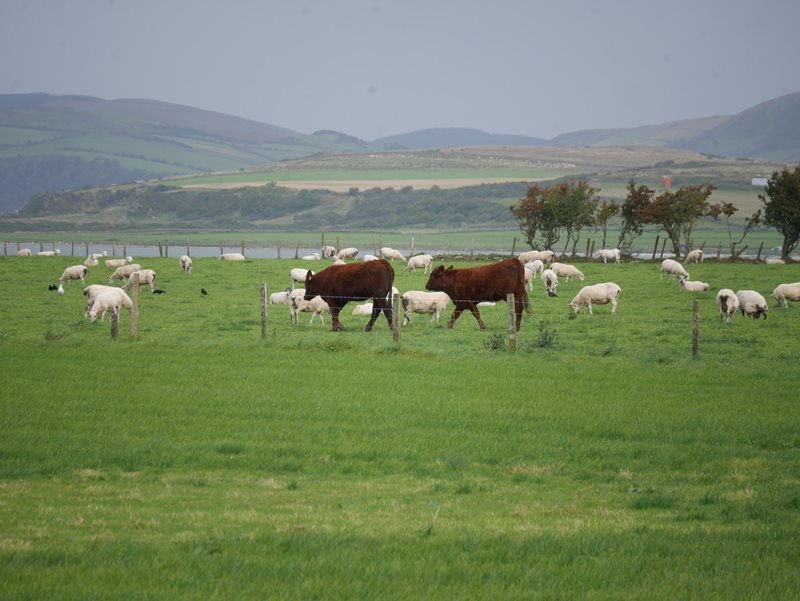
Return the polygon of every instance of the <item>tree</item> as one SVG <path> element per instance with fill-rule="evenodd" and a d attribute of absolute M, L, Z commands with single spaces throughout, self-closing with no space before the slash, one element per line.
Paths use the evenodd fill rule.
<path fill-rule="evenodd" d="M 621 227 L 617 247 L 622 250 L 630 250 L 636 237 L 642 234 L 643 230 L 643 224 L 640 218 L 640 214 L 643 208 L 649 205 L 652 201 L 655 191 L 644 185 L 637 187 L 634 180 L 630 179 L 628 183 L 628 194 L 620 208 L 621 222 Z"/>
<path fill-rule="evenodd" d="M 598 201 L 596 195 L 600 188 L 591 187 L 585 180 L 571 183 L 561 183 L 550 191 L 555 208 L 556 218 L 557 223 L 566 230 L 567 237 L 565 251 L 572 244 L 571 254 L 575 255 L 576 249 L 582 229 L 593 226 L 595 210 Z"/>
<path fill-rule="evenodd" d="M 710 205 L 708 213 L 713 219 L 718 220 L 720 215 L 724 216 L 727 228 L 731 258 L 738 258 L 748 246 L 740 246 L 749 232 L 755 227 L 761 223 L 761 210 L 756 211 L 751 217 L 745 219 L 744 226 L 742 233 L 738 240 L 733 241 L 732 226 L 730 219 L 738 210 L 731 202 Z"/>
<path fill-rule="evenodd" d="M 681 242 L 687 250 L 693 246 L 692 233 L 694 225 L 699 218 L 709 214 L 709 207 L 708 198 L 716 188 L 711 183 L 704 186 L 690 186 L 682 187 L 675 192 L 665 191 L 648 204 L 639 208 L 639 218 L 642 223 L 656 225 L 666 233 L 673 245 L 673 251 L 676 256 L 680 255 Z"/>
<path fill-rule="evenodd" d="M 530 248 L 549 249 L 557 242 L 560 237 L 559 228 L 553 208 L 553 204 L 549 198 L 549 189 L 542 189 L 537 183 L 528 188 L 525 198 L 521 199 L 517 204 L 510 207 L 511 212 L 517 221 L 521 232 L 525 237 L 526 241 Z"/>
<path fill-rule="evenodd" d="M 612 201 L 604 200 L 597 206 L 594 222 L 597 228 L 601 230 L 603 234 L 602 244 L 601 248 L 605 248 L 607 235 L 608 221 L 620 211 L 620 206 Z"/>
<path fill-rule="evenodd" d="M 792 171 L 785 167 L 781 172 L 774 172 L 768 181 L 765 190 L 766 194 L 760 194 L 759 198 L 763 203 L 764 215 L 763 222 L 768 225 L 777 229 L 784 236 L 781 252 L 781 257 L 787 259 L 796 247 L 800 238 L 800 164 Z"/>

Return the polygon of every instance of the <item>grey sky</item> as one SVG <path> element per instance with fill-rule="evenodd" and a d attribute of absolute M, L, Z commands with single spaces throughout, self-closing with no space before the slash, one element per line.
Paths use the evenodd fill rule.
<path fill-rule="evenodd" d="M 0 17 L 0 93 L 82 94 L 104 98 L 147 98 L 219 111 L 308 133 L 318 129 L 332 129 L 367 139 L 433 127 L 472 127 L 489 132 L 550 137 L 577 129 L 637 126 L 719 114 L 733 114 L 767 100 L 800 90 L 800 3 L 796 0 L 689 0 L 651 1 L 401 0 L 224 0 L 1 0 Z"/>

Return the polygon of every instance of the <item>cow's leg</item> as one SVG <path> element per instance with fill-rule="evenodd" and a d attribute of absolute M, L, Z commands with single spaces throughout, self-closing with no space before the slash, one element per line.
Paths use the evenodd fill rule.
<path fill-rule="evenodd" d="M 332 331 L 339 331 L 344 329 L 342 325 L 339 320 L 339 313 L 341 308 L 333 304 L 326 299 L 329 305 L 332 321 Z"/>
<path fill-rule="evenodd" d="M 452 329 L 456 320 L 459 318 L 462 312 L 465 307 L 462 303 L 454 303 L 455 307 L 450 320 L 448 324 L 448 329 Z"/>
<path fill-rule="evenodd" d="M 468 307 L 479 324 L 480 330 L 485 330 L 486 328 L 485 324 L 482 319 L 480 315 L 479 309 L 475 303 L 469 303 Z"/>
<path fill-rule="evenodd" d="M 392 312 L 387 300 L 382 297 L 373 297 L 373 308 L 371 317 L 365 328 L 365 331 L 371 331 L 376 320 L 381 313 L 385 315 L 390 328 L 392 327 Z"/>
<path fill-rule="evenodd" d="M 522 315 L 524 307 L 524 303 L 520 301 L 515 300 L 515 304 L 516 324 L 515 322 L 516 331 L 520 330 Z"/>

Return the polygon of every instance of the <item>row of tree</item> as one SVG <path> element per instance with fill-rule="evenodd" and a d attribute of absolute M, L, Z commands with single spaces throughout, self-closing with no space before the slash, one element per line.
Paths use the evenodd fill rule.
<path fill-rule="evenodd" d="M 740 256 L 744 249 L 743 242 L 748 233 L 759 224 L 774 227 L 783 235 L 782 256 L 786 259 L 796 247 L 800 238 L 800 165 L 792 171 L 786 168 L 769 178 L 764 194 L 758 195 L 764 206 L 745 219 L 742 229 L 730 222 L 738 209 L 731 203 L 710 203 L 709 199 L 716 187 L 711 184 L 684 187 L 659 193 L 645 185 L 637 185 L 633 179 L 629 180 L 626 197 L 622 203 L 599 199 L 600 189 L 591 186 L 585 181 L 563 182 L 551 187 L 530 186 L 525 197 L 510 208 L 530 248 L 552 249 L 563 240 L 565 249 L 575 254 L 582 231 L 602 231 L 602 246 L 606 247 L 609 224 L 614 216 L 619 218 L 619 237 L 615 246 L 624 251 L 631 249 L 634 241 L 648 226 L 668 236 L 676 255 L 681 255 L 681 249 L 689 250 L 694 247 L 693 229 L 700 218 L 724 219 L 727 228 L 730 254 L 734 257 Z"/>

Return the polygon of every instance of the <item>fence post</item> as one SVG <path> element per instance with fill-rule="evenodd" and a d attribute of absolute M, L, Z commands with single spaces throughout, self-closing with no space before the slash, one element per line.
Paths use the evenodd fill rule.
<path fill-rule="evenodd" d="M 118 334 L 119 309 L 118 307 L 112 307 L 111 312 L 111 335 L 112 339 L 116 339 Z"/>
<path fill-rule="evenodd" d="M 392 293 L 391 301 L 392 311 L 392 318 L 391 322 L 393 339 L 393 343 L 398 343 L 400 339 L 400 295 Z"/>
<path fill-rule="evenodd" d="M 39 244 L 40 247 L 40 251 L 43 251 L 43 242 L 40 241 Z"/>
<path fill-rule="evenodd" d="M 692 311 L 693 312 L 692 323 L 692 358 L 696 359 L 699 352 L 699 319 L 700 303 L 699 299 L 694 299 Z"/>
<path fill-rule="evenodd" d="M 300 242 L 297 242 L 295 252 L 294 258 L 295 260 L 299 259 L 299 250 Z"/>
<path fill-rule="evenodd" d="M 266 340 L 267 334 L 267 284 L 263 282 L 261 289 L 261 338 Z"/>
<path fill-rule="evenodd" d="M 664 241 L 663 239 L 660 255 L 660 257 L 658 258 L 662 259 L 664 254 L 665 248 L 667 242 L 667 238 L 665 237 Z"/>
<path fill-rule="evenodd" d="M 340 241 L 340 239 L 338 235 L 336 238 L 336 248 L 339 250 L 341 250 Z"/>
<path fill-rule="evenodd" d="M 276 253 L 277 259 L 281 259 L 281 244 L 280 240 L 277 240 L 276 243 Z"/>
<path fill-rule="evenodd" d="M 224 252 L 223 248 L 223 244 L 222 241 L 220 241 L 219 246 L 220 253 L 218 254 L 222 255 Z"/>
<path fill-rule="evenodd" d="M 757 263 L 760 260 L 761 254 L 763 248 L 764 242 L 762 241 L 759 247 L 759 248 L 756 259 Z"/>
<path fill-rule="evenodd" d="M 585 254 L 586 258 L 588 258 L 590 249 L 591 240 L 587 238 L 586 245 L 586 249 Z"/>
<path fill-rule="evenodd" d="M 515 236 L 512 243 L 511 256 L 512 257 L 516 255 L 515 251 L 517 239 L 517 236 Z"/>
<path fill-rule="evenodd" d="M 130 327 L 131 337 L 136 338 L 138 331 L 138 305 L 140 288 L 139 273 L 135 271 L 131 276 L 133 283 L 133 293 L 131 315 L 131 323 Z"/>
<path fill-rule="evenodd" d="M 409 251 L 409 257 L 413 255 L 415 247 L 415 240 L 413 235 L 411 238 L 411 243 Z"/>
<path fill-rule="evenodd" d="M 716 258 L 718 262 L 720 259 L 722 244 L 722 242 L 720 242 L 717 249 Z"/>
<path fill-rule="evenodd" d="M 164 244 L 165 252 L 164 257 L 169 257 L 169 244 L 168 240 L 165 239 L 165 243 Z"/>
<path fill-rule="evenodd" d="M 116 242 L 114 239 L 112 242 L 112 256 L 116 256 Z"/>
<path fill-rule="evenodd" d="M 474 237 L 471 241 L 470 258 L 474 258 L 475 242 Z"/>
<path fill-rule="evenodd" d="M 4 251 L 4 256 L 7 256 L 7 242 L 4 241 L 3 245 Z"/>
<path fill-rule="evenodd" d="M 127 258 L 128 254 L 127 242 L 123 242 L 123 256 Z"/>
<path fill-rule="evenodd" d="M 74 239 L 71 243 L 71 250 L 70 255 L 74 257 L 75 255 L 74 250 L 75 252 L 75 244 Z"/>
<path fill-rule="evenodd" d="M 89 246 L 88 241 L 86 242 L 84 242 L 85 252 L 85 253 L 88 258 L 89 254 Z"/>
<path fill-rule="evenodd" d="M 163 258 L 163 247 L 161 241 L 159 241 L 161 240 L 157 241 L 159 254 L 159 257 Z"/>
<path fill-rule="evenodd" d="M 590 258 L 594 256 L 595 250 L 595 242 L 596 241 L 592 240 L 591 245 L 589 256 L 589 257 L 586 258 Z"/>
<path fill-rule="evenodd" d="M 245 256 L 245 243 L 242 239 L 241 244 L 241 252 L 242 256 Z"/>
<path fill-rule="evenodd" d="M 190 248 L 189 243 L 187 238 L 186 243 L 186 255 L 189 256 L 190 256 Z"/>
<path fill-rule="evenodd" d="M 515 320 L 516 316 L 515 311 L 515 297 L 513 293 L 509 293 L 506 299 L 508 310 L 508 334 L 509 350 L 512 354 L 516 352 L 516 329 Z"/>
<path fill-rule="evenodd" d="M 652 260 L 656 260 L 656 257 L 658 245 L 660 237 L 660 235 L 657 235 L 656 238 L 652 256 Z"/>

